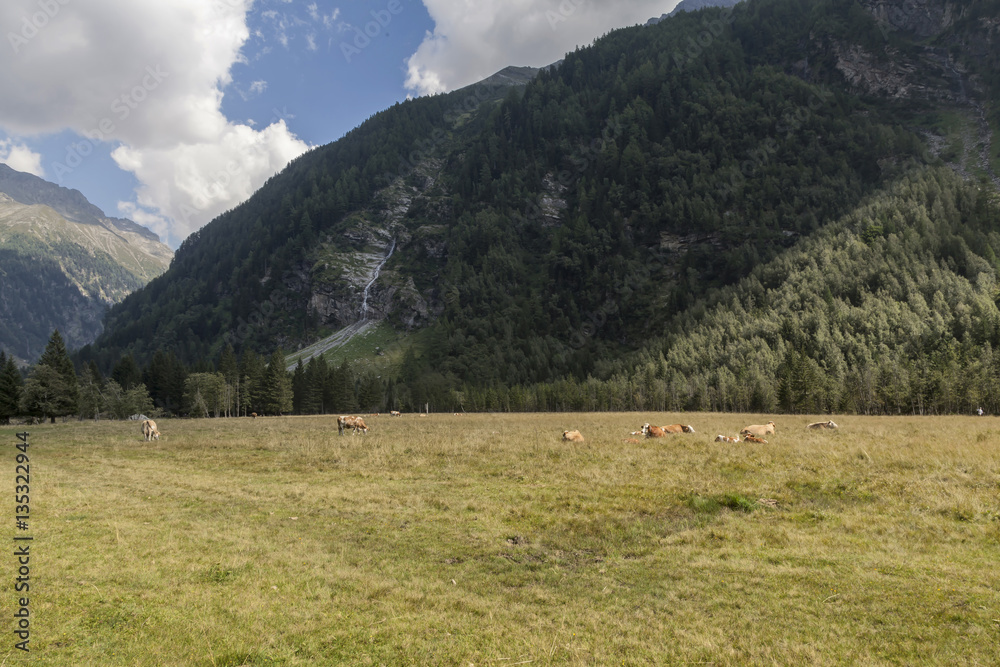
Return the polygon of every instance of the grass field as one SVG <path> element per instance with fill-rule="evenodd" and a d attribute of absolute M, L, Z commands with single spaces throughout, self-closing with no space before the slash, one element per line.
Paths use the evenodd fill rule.
<path fill-rule="evenodd" d="M 809 417 L 693 414 L 545 414 L 374 417 L 368 436 L 338 436 L 333 418 L 304 417 L 224 420 L 162 420 L 160 442 L 142 442 L 137 423 L 73 423 L 30 427 L 31 654 L 13 649 L 15 433 L 18 429 L 0 428 L 5 503 L 2 610 L 5 621 L 0 664 L 76 665 L 653 665 L 680 664 L 741 665 L 1000 665 L 1000 418 L 837 418 L 838 432 L 807 432 Z M 714 443 L 714 436 L 772 418 L 779 428 L 766 445 Z M 630 444 L 623 440 L 644 423 L 690 422 L 699 432 Z M 561 443 L 562 429 L 582 430 L 584 444 Z"/>

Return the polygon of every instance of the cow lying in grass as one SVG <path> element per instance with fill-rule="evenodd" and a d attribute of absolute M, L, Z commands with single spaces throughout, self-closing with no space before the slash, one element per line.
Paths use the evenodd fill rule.
<path fill-rule="evenodd" d="M 345 429 L 353 429 L 353 434 L 356 434 L 359 430 L 366 434 L 369 430 L 362 417 L 348 416 L 341 416 L 337 419 L 339 435 L 343 435 Z"/>
<path fill-rule="evenodd" d="M 766 425 L 751 425 L 744 428 L 740 431 L 740 435 L 746 436 L 747 435 L 753 435 L 760 438 L 775 433 L 775 424 L 773 421 L 769 421 Z"/>
<path fill-rule="evenodd" d="M 568 430 L 563 432 L 562 437 L 564 441 L 580 442 L 584 442 L 584 437 L 579 430 Z"/>
<path fill-rule="evenodd" d="M 145 441 L 150 441 L 154 439 L 158 440 L 160 436 L 156 423 L 152 420 L 148 419 L 141 422 L 141 430 Z"/>
<path fill-rule="evenodd" d="M 654 426 L 647 423 L 642 427 L 642 432 L 647 438 L 662 437 L 668 434 L 674 434 L 683 432 L 688 433 L 694 433 L 695 431 L 691 425 L 674 424 L 663 426 Z"/>
<path fill-rule="evenodd" d="M 837 424 L 831 420 L 828 421 L 811 423 L 807 425 L 807 429 L 834 429 L 838 428 Z"/>

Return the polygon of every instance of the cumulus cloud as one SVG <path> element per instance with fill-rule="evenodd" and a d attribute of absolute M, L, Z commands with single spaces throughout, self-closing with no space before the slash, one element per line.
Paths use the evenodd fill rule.
<path fill-rule="evenodd" d="M 90 0 L 86 2 L 7 0 L 0 4 L 0 26 L 14 26 L 0 52 L 0 126 L 10 134 L 24 136 L 52 133 L 67 129 L 75 131 L 82 139 L 67 146 L 65 156 L 48 166 L 55 179 L 78 166 L 100 141 L 119 146 L 112 155 L 122 168 L 133 172 L 139 181 L 136 206 L 161 224 L 173 225 L 166 236 L 176 241 L 206 222 L 218 211 L 233 207 L 292 158 L 308 149 L 280 120 L 260 130 L 230 122 L 220 110 L 224 91 L 231 82 L 231 65 L 242 61 L 241 49 L 249 36 L 246 20 L 251 0 L 144 2 L 125 0 Z M 207 157 L 218 149 L 223 166 L 233 160 L 247 163 L 239 177 L 224 184 L 217 177 L 220 160 Z M 211 185 L 213 196 L 207 204 L 193 198 Z M 179 211 L 188 211 L 188 218 L 178 218 Z"/>
<path fill-rule="evenodd" d="M 42 164 L 42 156 L 22 144 L 15 144 L 11 139 L 0 140 L 0 162 L 5 163 L 10 167 L 18 171 L 29 173 L 44 178 L 46 174 Z"/>
<path fill-rule="evenodd" d="M 669 11 L 679 0 L 628 0 L 600 2 L 596 0 L 422 0 L 436 26 L 407 61 L 406 88 L 422 95 L 443 92 L 467 85 L 486 77 L 509 65 L 542 66 L 555 62 L 577 46 L 585 46 L 610 29 L 640 23 Z"/>
<path fill-rule="evenodd" d="M 147 219 L 158 234 L 167 225 L 168 238 L 181 239 L 201 227 L 204 223 L 249 197 L 269 177 L 305 150 L 306 146 L 289 132 L 282 118 L 258 132 L 247 125 L 229 125 L 221 135 L 211 142 L 187 143 L 159 148 L 135 148 L 121 145 L 111 154 L 120 167 L 135 174 L 141 184 L 137 191 L 137 202 L 121 202 L 118 209 Z"/>

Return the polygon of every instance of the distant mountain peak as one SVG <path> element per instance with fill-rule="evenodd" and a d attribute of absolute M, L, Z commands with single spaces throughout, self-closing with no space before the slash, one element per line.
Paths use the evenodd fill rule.
<path fill-rule="evenodd" d="M 139 234 L 151 241 L 160 242 L 160 237 L 150 230 L 130 220 L 108 217 L 102 210 L 92 203 L 78 190 L 64 187 L 29 173 L 18 171 L 0 162 L 0 193 L 6 195 L 16 202 L 27 205 L 46 205 L 71 222 L 88 225 L 94 225 Z"/>
<path fill-rule="evenodd" d="M 653 25 L 680 12 L 690 12 L 695 11 L 709 7 L 732 7 L 743 0 L 682 0 L 671 12 L 664 14 L 657 18 L 652 18 L 647 21 L 646 25 Z"/>

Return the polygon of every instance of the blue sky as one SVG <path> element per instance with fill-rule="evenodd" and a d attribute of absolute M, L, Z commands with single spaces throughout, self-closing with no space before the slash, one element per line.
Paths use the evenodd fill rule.
<path fill-rule="evenodd" d="M 509 65 L 544 66 L 613 28 L 636 24 L 671 10 L 678 0 L 481 0 L 67 0 L 3 0 L 0 13 L 0 162 L 80 191 L 110 216 L 128 217 L 154 230 L 172 247 L 220 213 L 239 204 L 301 152 L 335 140 L 373 114 L 409 97 L 444 92 L 475 82 Z"/>

